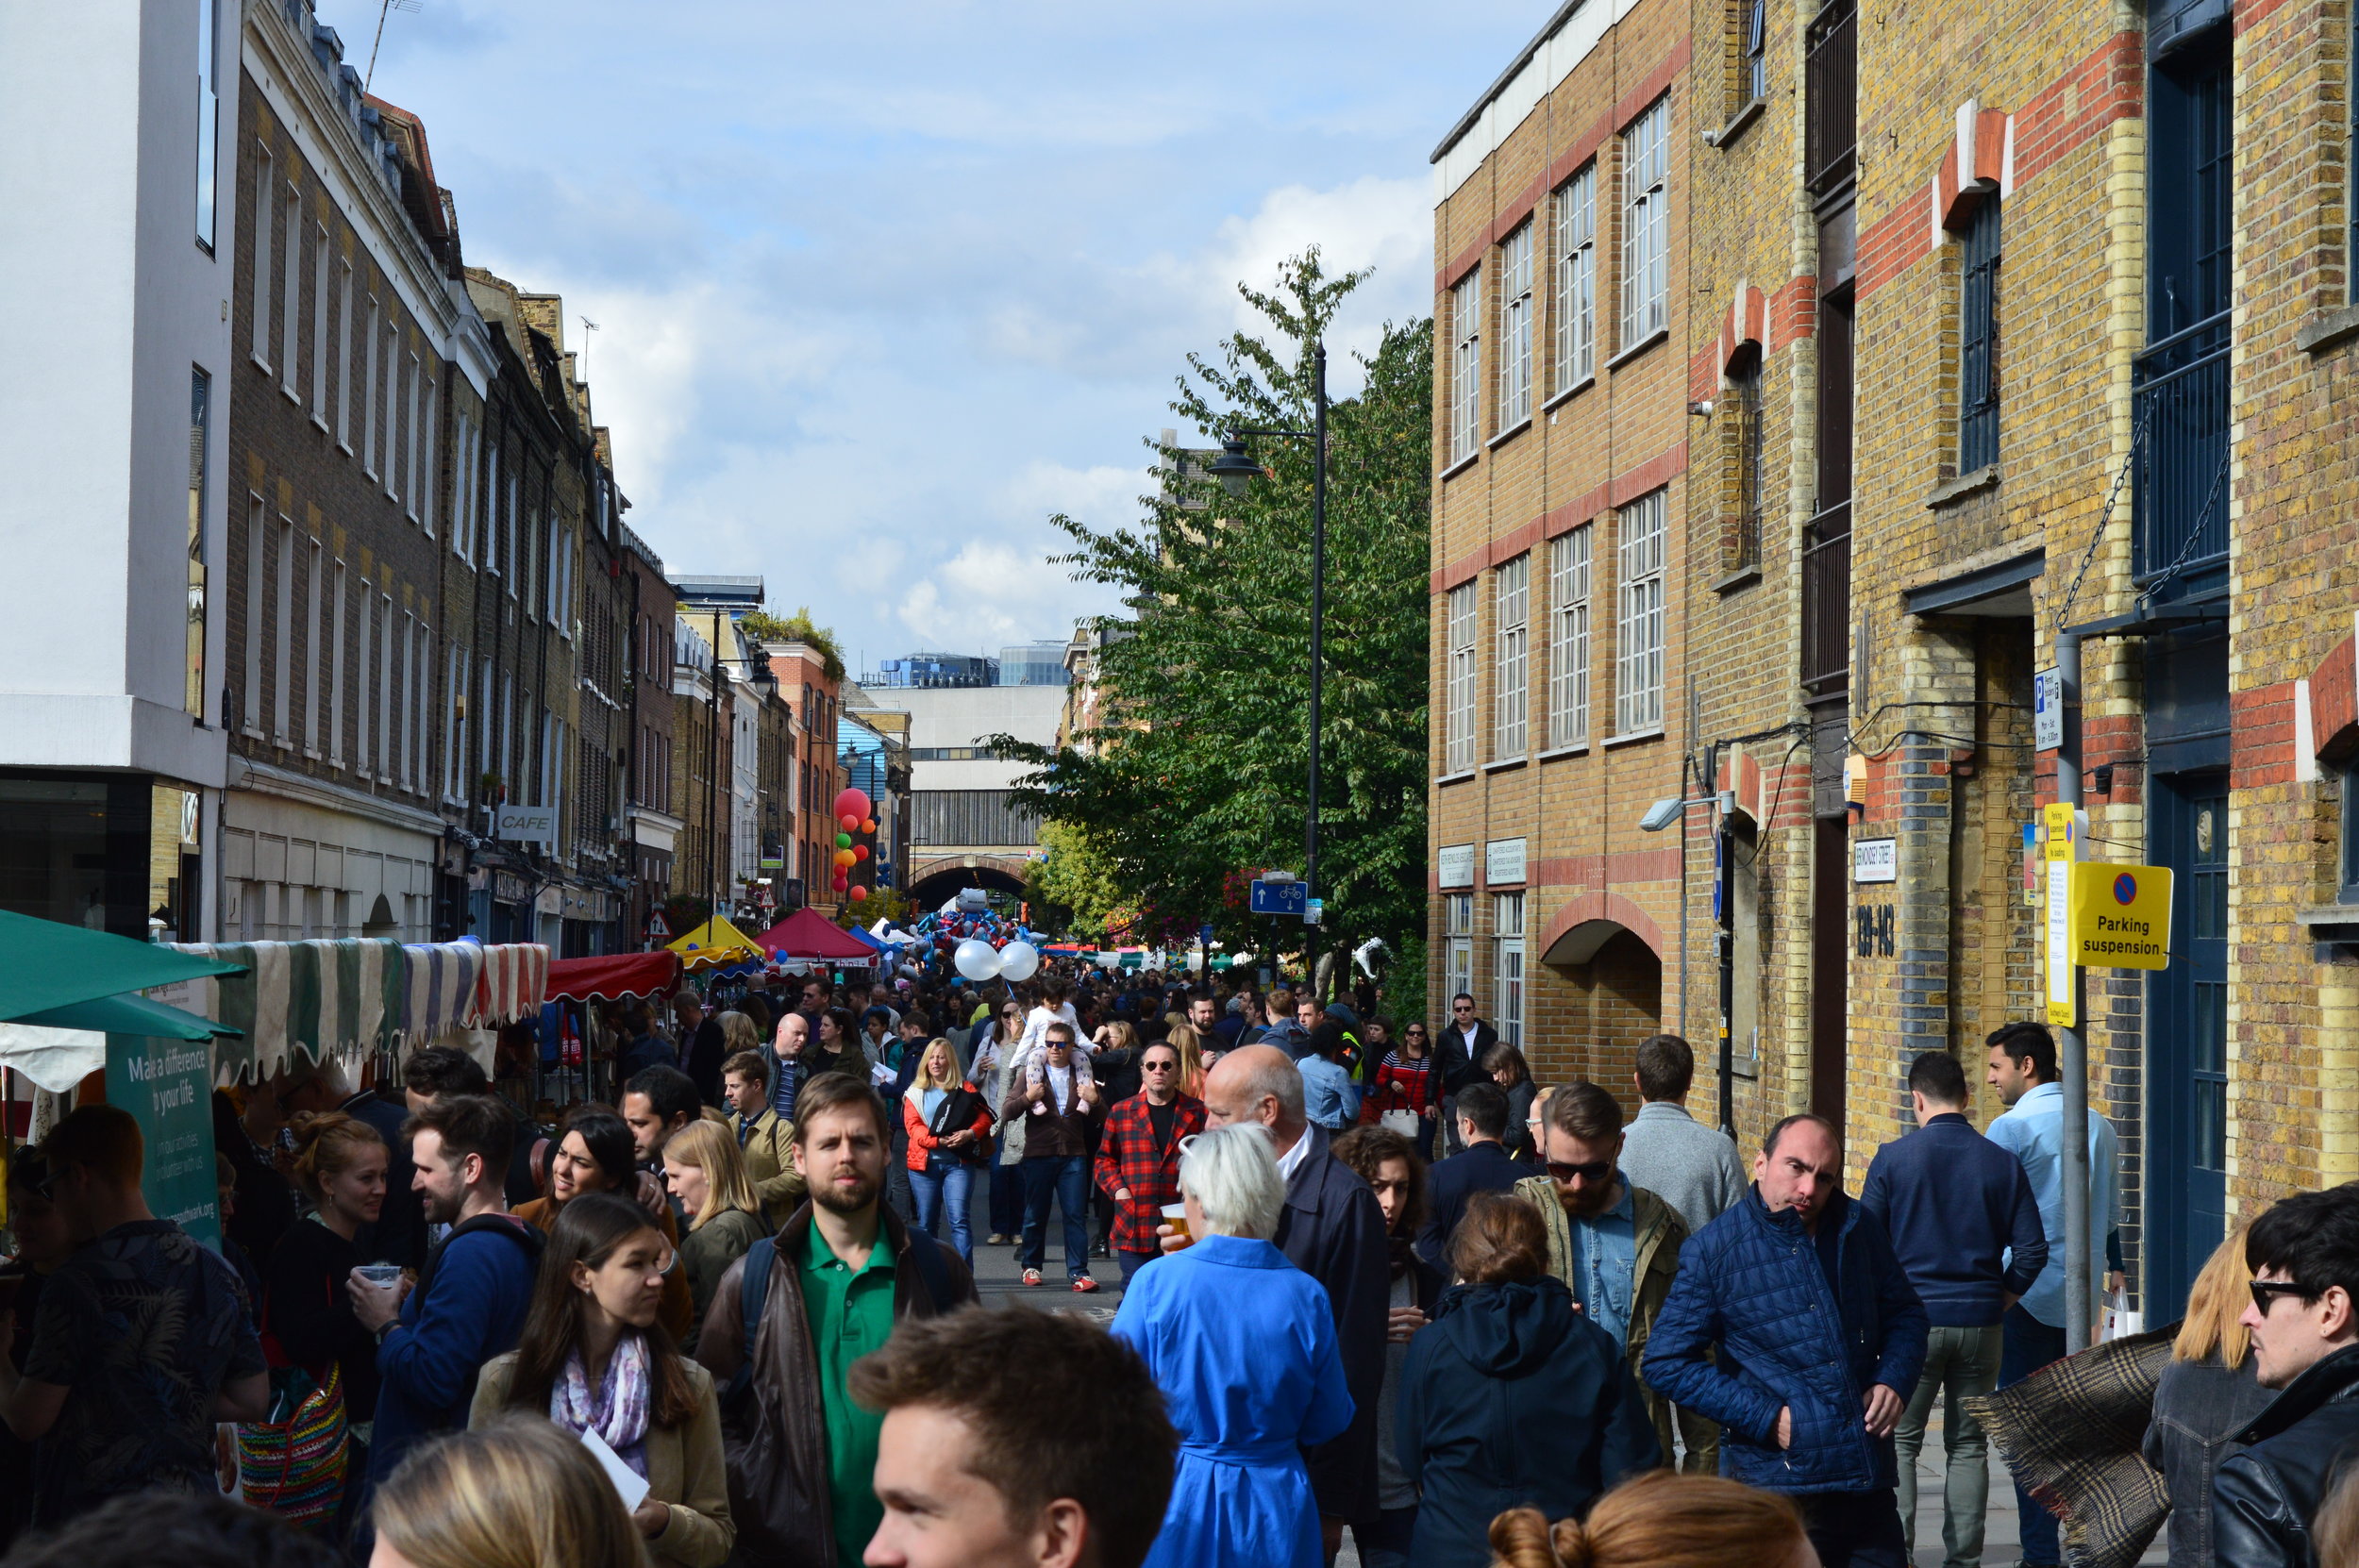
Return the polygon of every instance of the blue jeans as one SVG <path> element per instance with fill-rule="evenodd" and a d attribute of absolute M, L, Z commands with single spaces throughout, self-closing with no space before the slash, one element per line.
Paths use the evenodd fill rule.
<path fill-rule="evenodd" d="M 1087 1200 L 1088 1183 L 1085 1156 L 1027 1158 L 1021 1163 L 1025 1187 L 1026 1208 L 1019 1264 L 1023 1269 L 1037 1270 L 1044 1266 L 1047 1215 L 1052 1197 L 1062 1212 L 1064 1259 L 1069 1277 L 1077 1280 L 1086 1276 L 1088 1263 Z"/>
<path fill-rule="evenodd" d="M 1121 1248 L 1113 1253 L 1122 1270 L 1122 1282 L 1126 1288 L 1139 1270 L 1162 1255 L 1159 1251 L 1134 1251 Z"/>
<path fill-rule="evenodd" d="M 934 1235 L 946 1197 L 952 1244 L 963 1262 L 972 1267 L 973 1252 L 970 1220 L 973 1166 L 962 1159 L 932 1150 L 929 1155 L 927 1170 L 908 1173 L 914 1201 L 916 1228 Z"/>
<path fill-rule="evenodd" d="M 2003 1319 L 2003 1344 L 1998 1386 L 2002 1389 L 2021 1381 L 2043 1367 L 2064 1358 L 2066 1351 L 2065 1329 L 2041 1323 L 2019 1304 L 2008 1309 Z M 2016 1489 L 2021 1560 L 2032 1568 L 2042 1568 L 2061 1562 L 2057 1519 L 2018 1485 Z"/>

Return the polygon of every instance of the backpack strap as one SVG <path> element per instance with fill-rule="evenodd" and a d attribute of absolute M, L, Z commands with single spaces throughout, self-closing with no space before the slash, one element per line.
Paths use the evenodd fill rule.
<path fill-rule="evenodd" d="M 756 1336 L 764 1311 L 771 1273 L 778 1250 L 774 1239 L 766 1243 L 758 1243 L 745 1254 L 741 1279 L 742 1353 L 741 1364 L 731 1378 L 728 1393 L 734 1396 L 750 1381 L 754 1359 Z"/>

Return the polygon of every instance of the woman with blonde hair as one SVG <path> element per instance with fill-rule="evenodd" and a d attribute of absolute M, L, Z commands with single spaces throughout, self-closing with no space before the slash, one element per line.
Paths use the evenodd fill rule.
<path fill-rule="evenodd" d="M 1202 1059 L 1202 1039 L 1193 1026 L 1183 1022 L 1171 1026 L 1164 1039 L 1179 1054 L 1180 1065 L 1178 1088 L 1180 1093 L 1200 1100 L 1207 1068 Z"/>
<path fill-rule="evenodd" d="M 731 1009 L 719 1013 L 715 1020 L 722 1032 L 725 1047 L 724 1059 L 743 1051 L 759 1050 L 761 1046 L 761 1037 L 753 1019 L 742 1011 Z"/>
<path fill-rule="evenodd" d="M 568 1203 L 552 1226 L 518 1347 L 484 1364 L 468 1418 L 471 1428 L 487 1426 L 511 1409 L 553 1422 L 577 1447 L 591 1432 L 648 1486 L 644 1496 L 623 1523 L 627 1534 L 643 1540 L 655 1562 L 688 1568 L 719 1568 L 735 1544 L 716 1395 L 710 1372 L 678 1352 L 657 1320 L 664 1276 L 677 1265 L 675 1253 L 644 1208 L 617 1193 L 596 1192 Z"/>
<path fill-rule="evenodd" d="M 1286 1199 L 1268 1134 L 1260 1125 L 1240 1123 L 1185 1139 L 1179 1175 L 1190 1245 L 1148 1262 L 1129 1279 L 1112 1331 L 1138 1350 L 1162 1392 L 1182 1444 L 1162 1528 L 1146 1568 L 1189 1568 L 1214 1563 L 1254 1563 L 1275 1568 L 1321 1568 L 1322 1529 L 1301 1448 L 1339 1437 L 1353 1416 L 1326 1290 L 1271 1243 Z"/>
<path fill-rule="evenodd" d="M 2233 1440 L 2268 1406 L 2275 1393 L 2259 1385 L 2248 1330 L 2240 1320 L 2251 1302 L 2252 1272 L 2246 1259 L 2246 1226 L 2237 1226 L 2216 1249 L 2192 1284 L 2185 1313 L 2153 1395 L 2152 1413 L 2143 1444 L 2144 1457 L 2166 1477 L 2171 1507 L 2167 1527 L 2170 1568 L 2199 1568 L 2211 1563 L 2214 1483 L 2220 1463 L 2245 1446 Z"/>
<path fill-rule="evenodd" d="M 755 1193 L 743 1154 L 725 1124 L 700 1119 L 672 1135 L 662 1152 L 668 1191 L 688 1217 L 688 1231 L 679 1243 L 679 1259 L 687 1273 L 693 1306 L 693 1323 L 681 1341 L 684 1353 L 693 1354 L 709 1303 L 728 1267 L 772 1231 Z"/>
<path fill-rule="evenodd" d="M 513 1414 L 426 1443 L 413 1450 L 376 1493 L 372 1515 L 376 1536 L 370 1568 L 645 1568 L 647 1558 L 617 1493 L 587 1448 L 574 1436 L 535 1416 Z"/>
<path fill-rule="evenodd" d="M 936 1037 L 926 1045 L 899 1107 L 907 1137 L 906 1165 L 914 1204 L 916 1226 L 930 1235 L 946 1206 L 952 1244 L 962 1261 L 973 1267 L 973 1250 L 970 1219 L 974 1159 L 986 1152 L 994 1122 L 984 1097 L 974 1083 L 961 1076 L 955 1054 L 945 1037 Z"/>
<path fill-rule="evenodd" d="M 1820 1561 L 1807 1536 L 1800 1513 L 1790 1499 L 1720 1477 L 1656 1471 L 1635 1477 L 1603 1496 L 1584 1520 L 1565 1518 L 1550 1526 L 1540 1510 L 1526 1507 L 1501 1512 L 1490 1524 L 1488 1536 L 1494 1568 L 1819 1568 Z"/>

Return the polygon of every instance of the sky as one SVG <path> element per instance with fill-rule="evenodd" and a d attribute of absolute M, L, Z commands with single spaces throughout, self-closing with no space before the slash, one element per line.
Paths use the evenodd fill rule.
<path fill-rule="evenodd" d="M 1213 0 L 1182 8 L 1115 0 L 417 0 L 388 16 L 371 91 L 424 118 L 439 181 L 453 192 L 467 261 L 566 301 L 568 348 L 585 349 L 595 419 L 609 426 L 629 523 L 676 574 L 761 574 L 774 610 L 808 606 L 859 671 L 917 648 L 996 653 L 1002 643 L 1065 638 L 1076 617 L 1113 609 L 1108 590 L 1068 580 L 1051 513 L 1108 527 L 1134 521 L 1184 357 L 1253 322 L 1235 285 L 1270 286 L 1280 259 L 1316 243 L 1331 267 L 1375 268 L 1330 341 L 1339 393 L 1355 381 L 1347 353 L 1431 308 L 1431 149 L 1552 11 L 1555 0 Z M 378 0 L 315 0 L 366 71 Z"/>

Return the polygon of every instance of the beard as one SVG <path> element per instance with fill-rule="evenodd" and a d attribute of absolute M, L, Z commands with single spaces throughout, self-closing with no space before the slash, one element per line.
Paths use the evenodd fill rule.
<path fill-rule="evenodd" d="M 871 1177 L 862 1173 L 850 1188 L 842 1187 L 833 1179 L 809 1186 L 810 1197 L 814 1204 L 840 1215 L 852 1215 L 862 1211 L 876 1205 L 883 1185 L 882 1177 Z"/>

